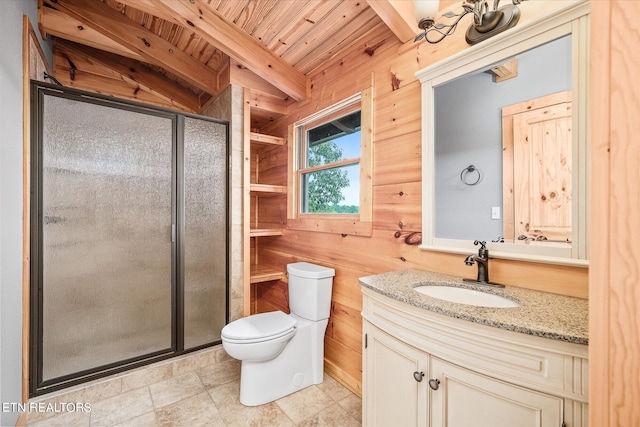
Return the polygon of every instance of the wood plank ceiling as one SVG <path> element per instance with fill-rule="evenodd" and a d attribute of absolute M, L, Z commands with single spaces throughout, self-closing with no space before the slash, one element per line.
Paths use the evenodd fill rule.
<path fill-rule="evenodd" d="M 384 22 L 403 43 L 412 39 L 417 30 L 412 14 L 413 1 L 369 0 L 39 0 L 39 28 L 43 36 L 52 35 L 54 48 L 54 76 L 63 85 L 196 113 L 200 112 L 231 83 L 251 88 L 257 114 L 252 113 L 252 127 L 258 128 L 275 115 L 285 113 L 287 102 L 309 99 L 309 75 L 324 63 L 362 40 Z"/>

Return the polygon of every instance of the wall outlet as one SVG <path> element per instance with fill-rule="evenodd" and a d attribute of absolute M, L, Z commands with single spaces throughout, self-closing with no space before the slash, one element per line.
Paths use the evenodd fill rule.
<path fill-rule="evenodd" d="M 496 220 L 500 219 L 500 207 L 492 207 L 491 214 L 491 219 Z"/>

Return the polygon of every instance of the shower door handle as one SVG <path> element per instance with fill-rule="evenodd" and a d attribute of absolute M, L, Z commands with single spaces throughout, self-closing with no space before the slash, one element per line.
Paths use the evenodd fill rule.
<path fill-rule="evenodd" d="M 176 226 L 177 225 L 173 224 L 171 226 L 171 243 L 175 243 L 176 239 Z"/>

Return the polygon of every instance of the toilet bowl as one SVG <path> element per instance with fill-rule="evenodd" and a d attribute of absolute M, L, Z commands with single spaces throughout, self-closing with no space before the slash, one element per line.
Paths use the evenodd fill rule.
<path fill-rule="evenodd" d="M 222 329 L 221 337 L 224 349 L 232 357 L 241 361 L 240 402 L 248 407 L 267 403 L 314 384 L 323 382 L 324 337 L 329 317 L 333 277 L 335 273 L 333 269 L 302 262 L 287 265 L 289 280 L 289 294 L 291 315 L 280 311 L 256 314 L 231 322 Z"/>

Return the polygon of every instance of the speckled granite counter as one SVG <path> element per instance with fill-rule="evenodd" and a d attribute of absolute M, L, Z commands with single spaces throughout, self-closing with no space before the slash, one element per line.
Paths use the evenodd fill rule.
<path fill-rule="evenodd" d="M 415 269 L 409 269 L 359 278 L 361 285 L 393 299 L 421 308 L 445 315 L 486 325 L 531 335 L 579 344 L 588 344 L 588 300 L 515 287 L 496 288 L 466 283 L 459 277 Z M 519 307 L 511 308 L 488 308 L 450 302 L 424 295 L 412 289 L 427 284 L 462 287 L 498 295 L 511 299 L 519 303 Z"/>

